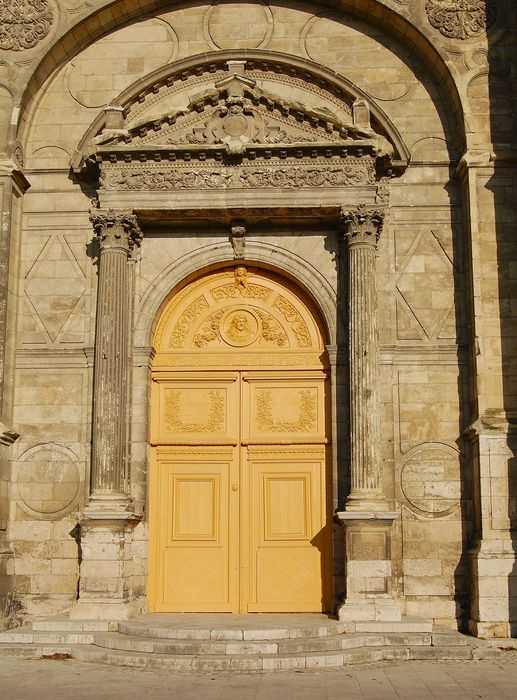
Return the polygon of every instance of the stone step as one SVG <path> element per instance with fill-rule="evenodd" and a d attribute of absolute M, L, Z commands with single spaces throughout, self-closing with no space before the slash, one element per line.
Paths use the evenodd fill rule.
<path fill-rule="evenodd" d="M 0 634 L 0 645 L 11 644 L 60 644 L 65 645 L 92 644 L 94 640 L 94 632 L 73 632 L 64 630 L 58 631 L 43 631 L 33 630 L 29 628 L 16 628 Z"/>
<path fill-rule="evenodd" d="M 332 620 L 325 624 L 303 625 L 297 625 L 281 627 L 271 626 L 239 626 L 191 625 L 158 625 L 148 622 L 130 620 L 118 623 L 118 632 L 129 636 L 148 637 L 163 639 L 207 640 L 228 641 L 267 641 L 279 639 L 324 637 L 339 634 L 345 631 L 346 623 L 342 623 Z"/>
<path fill-rule="evenodd" d="M 150 637 L 132 636 L 116 633 L 95 634 L 93 642 L 96 646 L 113 650 L 146 652 L 147 653 L 181 655 L 226 655 L 299 654 L 311 652 L 337 651 L 369 646 L 420 645 L 431 646 L 431 635 L 422 634 L 366 635 L 339 635 L 309 638 L 288 638 L 275 641 L 254 641 L 194 640 L 174 639 L 166 640 Z"/>
<path fill-rule="evenodd" d="M 145 652 L 130 652 L 118 650 L 108 650 L 93 646 L 87 647 L 83 646 L 73 649 L 73 656 L 79 660 L 115 666 L 120 665 L 167 671 L 222 671 L 239 670 L 243 671 L 276 670 L 288 670 L 337 667 L 347 665 L 377 662 L 385 660 L 415 660 L 419 659 L 466 660 L 474 658 L 470 647 L 417 647 L 399 646 L 377 647 L 363 647 L 348 650 L 313 652 L 301 654 L 226 655 L 178 655 L 156 654 Z"/>
<path fill-rule="evenodd" d="M 258 671 L 263 670 L 289 670 L 336 667 L 389 660 L 462 660 L 497 659 L 501 657 L 502 651 L 485 644 L 435 647 L 422 645 L 360 646 L 359 648 L 300 653 L 207 655 L 167 654 L 101 648 L 94 645 L 35 644 L 4 645 L 1 650 L 2 655 L 16 656 L 22 658 L 31 658 L 54 657 L 63 653 L 81 661 L 116 666 L 126 666 L 166 671 L 201 671 L 212 672 L 222 670 Z"/>
<path fill-rule="evenodd" d="M 74 632 L 102 632 L 117 629 L 117 623 L 106 620 L 76 620 L 67 618 L 57 617 L 38 620 L 34 620 L 29 626 L 36 631 L 52 631 L 63 632 L 67 631 Z"/>

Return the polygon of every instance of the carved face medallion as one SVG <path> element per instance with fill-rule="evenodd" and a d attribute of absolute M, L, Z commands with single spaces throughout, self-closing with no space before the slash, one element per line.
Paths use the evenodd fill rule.
<path fill-rule="evenodd" d="M 257 339 L 260 333 L 260 320 L 254 313 L 246 309 L 231 309 L 223 318 L 220 325 L 220 334 L 224 341 L 230 345 L 237 347 L 243 347 L 251 344 Z"/>

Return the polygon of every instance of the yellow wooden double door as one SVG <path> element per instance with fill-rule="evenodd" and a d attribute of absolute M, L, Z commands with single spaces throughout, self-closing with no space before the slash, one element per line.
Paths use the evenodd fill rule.
<path fill-rule="evenodd" d="M 267 273 L 246 270 L 246 287 L 242 291 L 234 269 L 213 274 L 173 302 L 157 332 L 157 352 L 153 367 L 151 407 L 150 542 L 149 603 L 151 611 L 283 612 L 328 610 L 330 603 L 330 548 L 327 456 L 326 373 L 321 360 L 322 342 L 318 326 L 303 303 Z"/>

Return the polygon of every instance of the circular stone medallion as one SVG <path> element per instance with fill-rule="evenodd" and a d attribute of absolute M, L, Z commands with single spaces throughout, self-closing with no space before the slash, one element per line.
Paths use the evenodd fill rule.
<path fill-rule="evenodd" d="M 445 515 L 459 505 L 461 496 L 461 478 L 460 455 L 452 450 L 439 446 L 435 447 L 426 447 L 416 451 L 409 457 L 402 468 L 401 479 L 401 488 L 408 502 L 418 511 L 435 516 Z"/>
<path fill-rule="evenodd" d="M 69 454 L 54 446 L 47 445 L 30 449 L 18 464 L 17 483 L 18 494 L 21 502 L 29 511 L 43 517 L 52 518 L 60 515 L 73 504 L 77 495 L 80 482 L 79 473 L 76 465 Z"/>
<path fill-rule="evenodd" d="M 242 347 L 247 346 L 254 342 L 258 337 L 260 333 L 260 320 L 252 311 L 240 308 L 231 310 L 221 319 L 220 330 L 220 334 L 224 341 L 230 345 L 237 347 Z"/>

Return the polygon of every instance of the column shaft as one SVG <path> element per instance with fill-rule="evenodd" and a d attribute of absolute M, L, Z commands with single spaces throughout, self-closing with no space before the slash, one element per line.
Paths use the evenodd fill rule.
<path fill-rule="evenodd" d="M 128 443 L 130 350 L 131 340 L 131 311 L 129 257 L 132 248 L 141 238 L 134 214 L 123 212 L 102 212 L 94 211 L 92 217 L 100 247 L 97 305 L 94 386 L 92 475 L 91 479 L 92 499 L 108 495 L 126 496 L 128 492 Z"/>
<path fill-rule="evenodd" d="M 347 509 L 370 507 L 382 499 L 380 457 L 380 414 L 378 402 L 378 340 L 376 274 L 377 243 L 382 227 L 383 218 L 380 212 L 359 207 L 355 212 L 346 211 L 342 214 L 348 253 L 349 333 L 351 461 L 351 491 L 347 503 Z"/>

